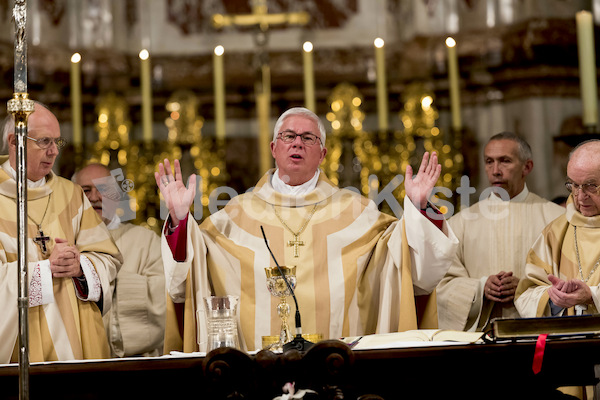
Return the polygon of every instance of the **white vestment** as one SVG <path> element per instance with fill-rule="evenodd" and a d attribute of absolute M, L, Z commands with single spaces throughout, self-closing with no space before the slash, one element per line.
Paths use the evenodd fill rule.
<path fill-rule="evenodd" d="M 275 267 L 259 228 L 264 227 L 270 246 L 280 265 L 296 266 L 297 285 L 295 290 L 302 316 L 302 332 L 322 334 L 325 339 L 379 332 L 397 331 L 402 324 L 402 310 L 410 307 L 400 305 L 403 286 L 400 266 L 410 264 L 405 281 L 411 283 L 409 292 L 419 295 L 431 293 L 446 272 L 456 249 L 457 239 L 444 221 L 441 230 L 421 214 L 408 199 L 404 201 L 404 215 L 401 221 L 379 211 L 373 202 L 349 190 L 340 190 L 321 173 L 315 190 L 305 195 L 291 196 L 276 192 L 271 185 L 271 171 L 262 178 L 253 191 L 232 199 L 225 208 L 212 215 L 199 226 L 188 216 L 185 261 L 176 263 L 163 233 L 163 258 L 168 292 L 174 303 L 185 303 L 186 323 L 182 334 L 184 351 L 202 350 L 206 339 L 203 297 L 211 295 L 235 295 L 240 297 L 239 322 L 242 345 L 249 350 L 261 349 L 261 336 L 279 334 L 280 321 L 275 308 L 279 300 L 268 292 L 265 267 Z M 281 221 L 297 230 L 305 223 L 305 228 L 299 236 L 298 257 L 294 256 L 293 236 Z M 171 326 L 178 326 L 167 322 L 166 350 L 172 349 L 167 342 Z M 405 223 L 407 241 L 403 242 L 402 222 Z M 290 298 L 292 323 L 295 307 Z M 414 298 L 411 294 L 409 303 L 414 307 Z M 406 255 L 400 250 L 405 244 Z"/>
<path fill-rule="evenodd" d="M 503 201 L 494 194 L 455 215 L 448 221 L 459 241 L 458 251 L 450 269 L 438 286 L 437 293 L 440 328 L 458 330 L 483 330 L 492 317 L 519 317 L 512 301 L 508 303 L 497 303 L 484 297 L 483 289 L 488 277 L 501 271 L 508 272 L 521 279 L 524 275 L 526 255 L 530 247 L 547 224 L 564 213 L 565 209 L 530 192 L 525 187 L 522 192 L 509 201 Z"/>

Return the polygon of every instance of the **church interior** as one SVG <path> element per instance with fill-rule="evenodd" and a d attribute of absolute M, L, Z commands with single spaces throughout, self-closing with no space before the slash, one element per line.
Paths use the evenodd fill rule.
<path fill-rule="evenodd" d="M 437 151 L 444 169 L 438 186 L 450 189 L 449 203 L 458 204 L 456 189 L 465 175 L 474 189 L 472 203 L 487 183 L 482 165 L 482 145 L 490 136 L 506 130 L 522 135 L 532 145 L 535 167 L 528 181 L 529 189 L 549 199 L 567 193 L 563 186 L 567 154 L 575 143 L 598 134 L 595 52 L 597 48 L 600 0 L 101 0 L 29 0 L 28 5 L 28 88 L 30 97 L 51 107 L 61 123 L 62 135 L 67 141 L 54 171 L 67 178 L 87 162 L 101 162 L 118 171 L 125 202 L 136 212 L 134 222 L 159 231 L 163 217 L 153 173 L 162 159 L 181 159 L 185 175 L 196 174 L 202 178 L 194 214 L 205 216 L 234 193 L 246 192 L 272 164 L 269 147 L 276 118 L 289 107 L 304 106 L 316 112 L 326 124 L 328 155 L 322 167 L 329 178 L 342 187 L 353 187 L 372 198 L 410 165 L 417 166 L 423 151 Z M 12 1 L 0 1 L 0 65 L 0 97 L 8 101 L 13 95 L 13 46 Z M 594 79 L 584 86 L 578 13 L 584 9 L 591 18 L 590 60 Z M 403 198 L 402 185 L 393 188 L 397 198 Z M 592 105 L 583 95 L 592 89 Z M 454 48 L 446 41 L 454 38 Z"/>

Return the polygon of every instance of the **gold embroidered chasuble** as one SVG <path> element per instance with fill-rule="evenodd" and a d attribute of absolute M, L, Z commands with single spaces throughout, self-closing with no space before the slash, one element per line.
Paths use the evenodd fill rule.
<path fill-rule="evenodd" d="M 338 189 L 321 173 L 315 190 L 304 196 L 288 196 L 274 191 L 269 181 L 273 171 L 269 171 L 258 183 L 252 192 L 235 197 L 221 210 L 208 218 L 198 227 L 188 215 L 186 257 L 184 262 L 175 262 L 164 235 L 162 252 L 168 292 L 174 303 L 168 301 L 165 351 L 180 350 L 187 352 L 204 350 L 206 332 L 202 302 L 204 295 L 240 295 L 239 324 L 241 344 L 248 350 L 260 349 L 262 335 L 279 335 L 280 321 L 275 308 L 279 299 L 271 296 L 266 285 L 265 267 L 275 266 L 259 229 L 263 227 L 270 246 L 280 265 L 296 266 L 297 285 L 295 291 L 301 312 L 303 333 L 321 333 L 325 339 L 418 328 L 414 296 L 431 293 L 448 268 L 456 247 L 456 239 L 444 222 L 442 231 L 427 219 L 406 199 L 404 203 L 405 241 L 401 222 L 379 211 L 373 202 L 351 191 Z M 288 226 L 296 232 L 307 220 L 316 203 L 316 209 L 299 238 L 304 244 L 298 248 L 298 257 L 294 257 L 294 246 L 287 244 L 295 238 L 274 213 L 275 208 Z M 290 300 L 292 308 L 290 322 L 293 330 L 294 303 Z M 437 326 L 437 316 L 434 310 L 433 321 L 428 326 Z"/>
<path fill-rule="evenodd" d="M 538 317 L 551 315 L 547 290 L 552 285 L 547 278 L 548 274 L 552 274 L 564 280 L 577 279 L 586 281 L 591 290 L 594 304 L 587 305 L 586 314 L 596 314 L 600 308 L 600 267 L 592 273 L 595 264 L 600 257 L 600 216 L 585 217 L 574 208 L 572 196 L 567 200 L 567 207 L 565 215 L 558 218 L 546 227 L 529 252 L 527 258 L 526 277 L 521 280 L 517 289 L 515 304 L 522 317 Z M 573 229 L 577 226 L 577 236 L 583 279 L 579 270 L 575 247 L 574 234 Z M 575 308 L 568 308 L 563 315 L 575 315 Z"/>
<path fill-rule="evenodd" d="M 115 279 L 122 257 L 104 225 L 90 204 L 80 187 L 52 173 L 46 177 L 46 184 L 41 187 L 28 189 L 28 268 L 30 304 L 29 312 L 30 362 L 76 359 L 107 358 L 110 354 L 100 310 L 95 301 L 85 301 L 78 298 L 73 278 L 52 278 L 50 271 L 39 267 L 39 262 L 48 258 L 55 244 L 54 239 L 62 238 L 77 246 L 81 254 L 89 260 L 88 266 L 82 266 L 91 291 L 102 295 L 104 312 L 110 309 L 112 296 L 110 282 Z M 0 338 L 0 360 L 5 363 L 17 361 L 18 312 L 17 305 L 18 294 L 16 183 L 4 170 L 0 168 L 0 207 L 4 210 L 0 219 Z M 33 239 L 39 235 L 37 224 L 41 222 L 43 233 L 52 239 L 46 243 L 49 249 L 45 257 Z M 96 272 L 94 280 L 92 274 L 85 268 L 93 268 Z M 5 156 L 0 158 L 0 165 L 7 160 Z"/>

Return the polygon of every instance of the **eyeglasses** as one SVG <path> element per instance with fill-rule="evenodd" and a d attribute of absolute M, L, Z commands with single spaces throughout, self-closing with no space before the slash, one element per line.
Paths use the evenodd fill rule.
<path fill-rule="evenodd" d="M 574 193 L 572 194 L 577 195 L 579 191 L 580 190 L 589 195 L 593 195 L 598 194 L 599 188 L 600 190 L 600 185 L 594 184 L 584 184 L 580 185 L 573 182 L 567 181 L 565 184 L 565 186 L 569 192 Z"/>
<path fill-rule="evenodd" d="M 56 138 L 44 137 L 36 139 L 31 137 L 27 136 L 27 139 L 34 141 L 41 149 L 48 149 L 51 145 L 53 143 L 55 144 L 58 150 L 59 150 L 66 146 L 67 142 L 66 140 L 61 137 Z"/>
<path fill-rule="evenodd" d="M 308 145 L 312 145 L 316 144 L 317 140 L 322 143 L 320 138 L 315 135 L 311 133 L 306 133 L 298 134 L 292 131 L 285 131 L 278 134 L 278 138 L 282 140 L 282 142 L 286 143 L 290 143 L 294 142 L 297 136 L 299 136 L 304 144 Z"/>

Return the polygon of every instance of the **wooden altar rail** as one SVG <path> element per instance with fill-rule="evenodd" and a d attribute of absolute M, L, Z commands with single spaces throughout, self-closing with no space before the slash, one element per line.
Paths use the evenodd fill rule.
<path fill-rule="evenodd" d="M 304 354 L 292 350 L 281 356 L 266 351 L 250 356 L 232 349 L 218 349 L 203 357 L 169 357 L 81 362 L 33 363 L 30 368 L 31 399 L 188 399 L 271 399 L 282 394 L 281 388 L 285 382 L 295 381 L 298 388 L 310 388 L 319 392 L 319 399 L 421 399 L 438 398 L 519 399 L 552 398 L 557 394 L 553 388 L 564 385 L 595 385 L 598 381 L 595 375 L 595 366 L 600 363 L 600 339 L 548 340 L 540 375 L 534 375 L 531 369 L 535 343 L 531 342 L 405 348 L 381 350 L 352 351 L 340 341 L 323 341 Z M 18 364 L 0 367 L 0 399 L 18 399 Z"/>

